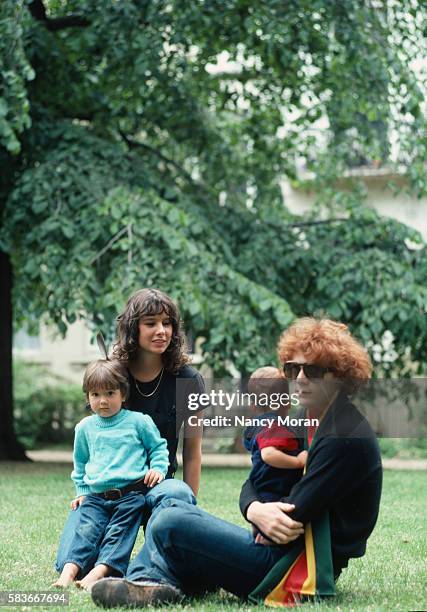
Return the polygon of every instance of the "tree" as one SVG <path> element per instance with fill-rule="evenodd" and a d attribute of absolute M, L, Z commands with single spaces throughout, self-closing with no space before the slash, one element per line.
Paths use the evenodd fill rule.
<path fill-rule="evenodd" d="M 422 115 L 423 83 L 407 66 L 408 57 L 421 46 L 421 4 L 416 0 L 374 2 L 317 0 L 282 3 L 272 0 L 257 5 L 241 0 L 189 2 L 150 0 L 125 0 L 109 3 L 99 0 L 3 0 L 0 30 L 3 84 L 0 101 L 1 176 L 0 194 L 3 217 L 1 261 L 14 270 L 13 306 L 15 323 L 37 324 L 42 319 L 55 324 L 62 333 L 80 316 L 111 337 L 114 317 L 130 293 L 141 286 L 160 286 L 179 300 L 189 331 L 201 339 L 205 359 L 220 374 L 231 361 L 242 373 L 273 360 L 277 335 L 296 315 L 324 313 L 346 321 L 366 343 L 380 343 L 385 329 L 394 333 L 397 358 L 391 367 L 402 371 L 408 358 L 421 362 L 427 350 L 425 320 L 427 262 L 425 246 L 417 232 L 360 207 L 361 190 L 341 191 L 336 187 L 354 146 L 367 159 L 377 159 L 385 137 L 369 127 L 379 122 L 400 135 L 399 164 L 405 163 L 413 189 L 421 194 L 426 188 Z M 284 176 L 298 182 L 295 161 L 302 158 L 314 174 L 320 201 L 315 218 L 295 218 L 283 205 L 280 183 Z M 1 438 L 1 457 L 19 456 L 13 433 L 9 370 L 3 372 Z M 319 121 L 329 118 L 331 127 L 322 128 L 318 139 Z M 3 295 L 10 295 L 10 285 L 2 275 Z M 10 321 L 2 320 L 3 334 L 10 334 Z M 225 52 L 229 61 L 224 67 L 217 61 Z"/>

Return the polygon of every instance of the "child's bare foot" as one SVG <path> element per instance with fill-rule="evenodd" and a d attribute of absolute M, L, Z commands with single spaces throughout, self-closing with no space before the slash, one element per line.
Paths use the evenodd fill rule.
<path fill-rule="evenodd" d="M 75 582 L 76 586 L 79 588 L 89 591 L 94 583 L 101 579 L 110 575 L 111 573 L 111 568 L 104 564 L 100 564 L 95 567 L 81 580 Z"/>
<path fill-rule="evenodd" d="M 58 580 L 50 586 L 60 588 L 65 588 L 74 582 L 76 576 L 79 570 L 78 566 L 72 563 L 66 563 L 64 567 Z"/>

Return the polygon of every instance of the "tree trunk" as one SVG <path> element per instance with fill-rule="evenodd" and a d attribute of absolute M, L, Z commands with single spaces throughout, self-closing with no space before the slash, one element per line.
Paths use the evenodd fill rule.
<path fill-rule="evenodd" d="M 28 460 L 25 454 L 25 450 L 17 440 L 13 424 L 13 398 L 12 375 L 12 268 L 9 255 L 0 250 L 0 293 L 2 297 L 0 301 L 0 413 L 0 460 L 12 460 L 21 461 Z"/>

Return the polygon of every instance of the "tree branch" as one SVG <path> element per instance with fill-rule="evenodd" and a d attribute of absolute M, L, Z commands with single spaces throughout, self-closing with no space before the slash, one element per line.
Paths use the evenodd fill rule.
<path fill-rule="evenodd" d="M 45 7 L 42 0 L 32 0 L 28 6 L 31 14 L 33 18 L 43 23 L 49 31 L 56 31 L 71 27 L 86 27 L 91 24 L 88 19 L 80 15 L 69 15 L 52 19 L 48 18 Z"/>
<path fill-rule="evenodd" d="M 97 261 L 103 254 L 107 252 L 116 241 L 123 235 L 128 232 L 128 226 L 125 226 L 115 234 L 107 244 L 89 261 L 89 265 L 91 265 Z"/>
<path fill-rule="evenodd" d="M 298 222 L 294 223 L 286 224 L 286 227 L 297 227 L 312 226 L 325 224 L 329 224 L 337 222 L 345 222 L 349 220 L 350 219 L 343 217 L 345 218 L 336 218 L 324 220 L 316 221 Z"/>
<path fill-rule="evenodd" d="M 144 143 L 130 139 L 127 135 L 120 131 L 120 135 L 126 143 L 131 149 L 142 148 L 161 159 L 165 164 L 171 165 L 191 183 L 195 184 L 194 180 L 188 172 L 181 166 L 173 160 L 167 157 L 159 151 L 148 145 Z"/>
<path fill-rule="evenodd" d="M 86 27 L 90 25 L 90 21 L 86 18 L 82 16 L 78 15 L 70 15 L 63 17 L 52 19 L 47 20 L 46 25 L 47 29 L 51 31 L 55 31 L 64 29 L 72 27 Z"/>
<path fill-rule="evenodd" d="M 66 109 L 63 113 L 61 108 L 61 116 L 66 119 L 69 119 L 81 121 L 90 122 L 94 119 L 95 113 L 95 111 L 91 112 L 83 113 L 71 113 Z"/>
<path fill-rule="evenodd" d="M 248 69 L 244 69 L 240 70 L 232 71 L 224 72 L 226 71 L 216 72 L 208 72 L 211 78 L 222 81 L 239 81 L 245 83 L 252 80 L 255 80 L 260 77 L 261 72 L 256 70 Z"/>
<path fill-rule="evenodd" d="M 127 135 L 120 131 L 120 135 L 130 148 L 142 148 L 153 154 L 166 163 L 166 164 L 171 165 L 177 169 L 192 185 L 200 188 L 206 190 L 205 186 L 194 181 L 194 180 L 188 172 L 173 160 L 167 157 L 157 150 L 147 144 L 130 139 Z M 295 227 L 303 227 L 344 222 L 348 221 L 348 218 L 342 217 L 344 218 L 338 218 L 323 220 L 298 222 L 286 224 L 286 227 L 290 228 Z M 275 227 L 272 223 L 266 222 L 266 224 Z"/>
<path fill-rule="evenodd" d="M 45 21 L 47 20 L 47 16 L 45 7 L 42 1 L 43 0 L 32 0 L 29 4 L 28 6 L 31 13 L 34 18 L 40 21 Z"/>

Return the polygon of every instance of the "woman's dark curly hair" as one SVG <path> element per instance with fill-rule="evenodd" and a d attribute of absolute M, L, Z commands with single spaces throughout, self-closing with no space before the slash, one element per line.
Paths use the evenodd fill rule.
<path fill-rule="evenodd" d="M 172 336 L 170 344 L 162 356 L 163 365 L 167 372 L 175 373 L 190 361 L 187 351 L 187 347 L 179 310 L 177 306 L 168 295 L 159 290 L 145 288 L 138 291 L 130 297 L 123 312 L 117 317 L 116 342 L 113 348 L 113 357 L 129 363 L 135 359 L 139 346 L 139 321 L 144 316 L 164 313 L 170 318 L 172 325 Z"/>

